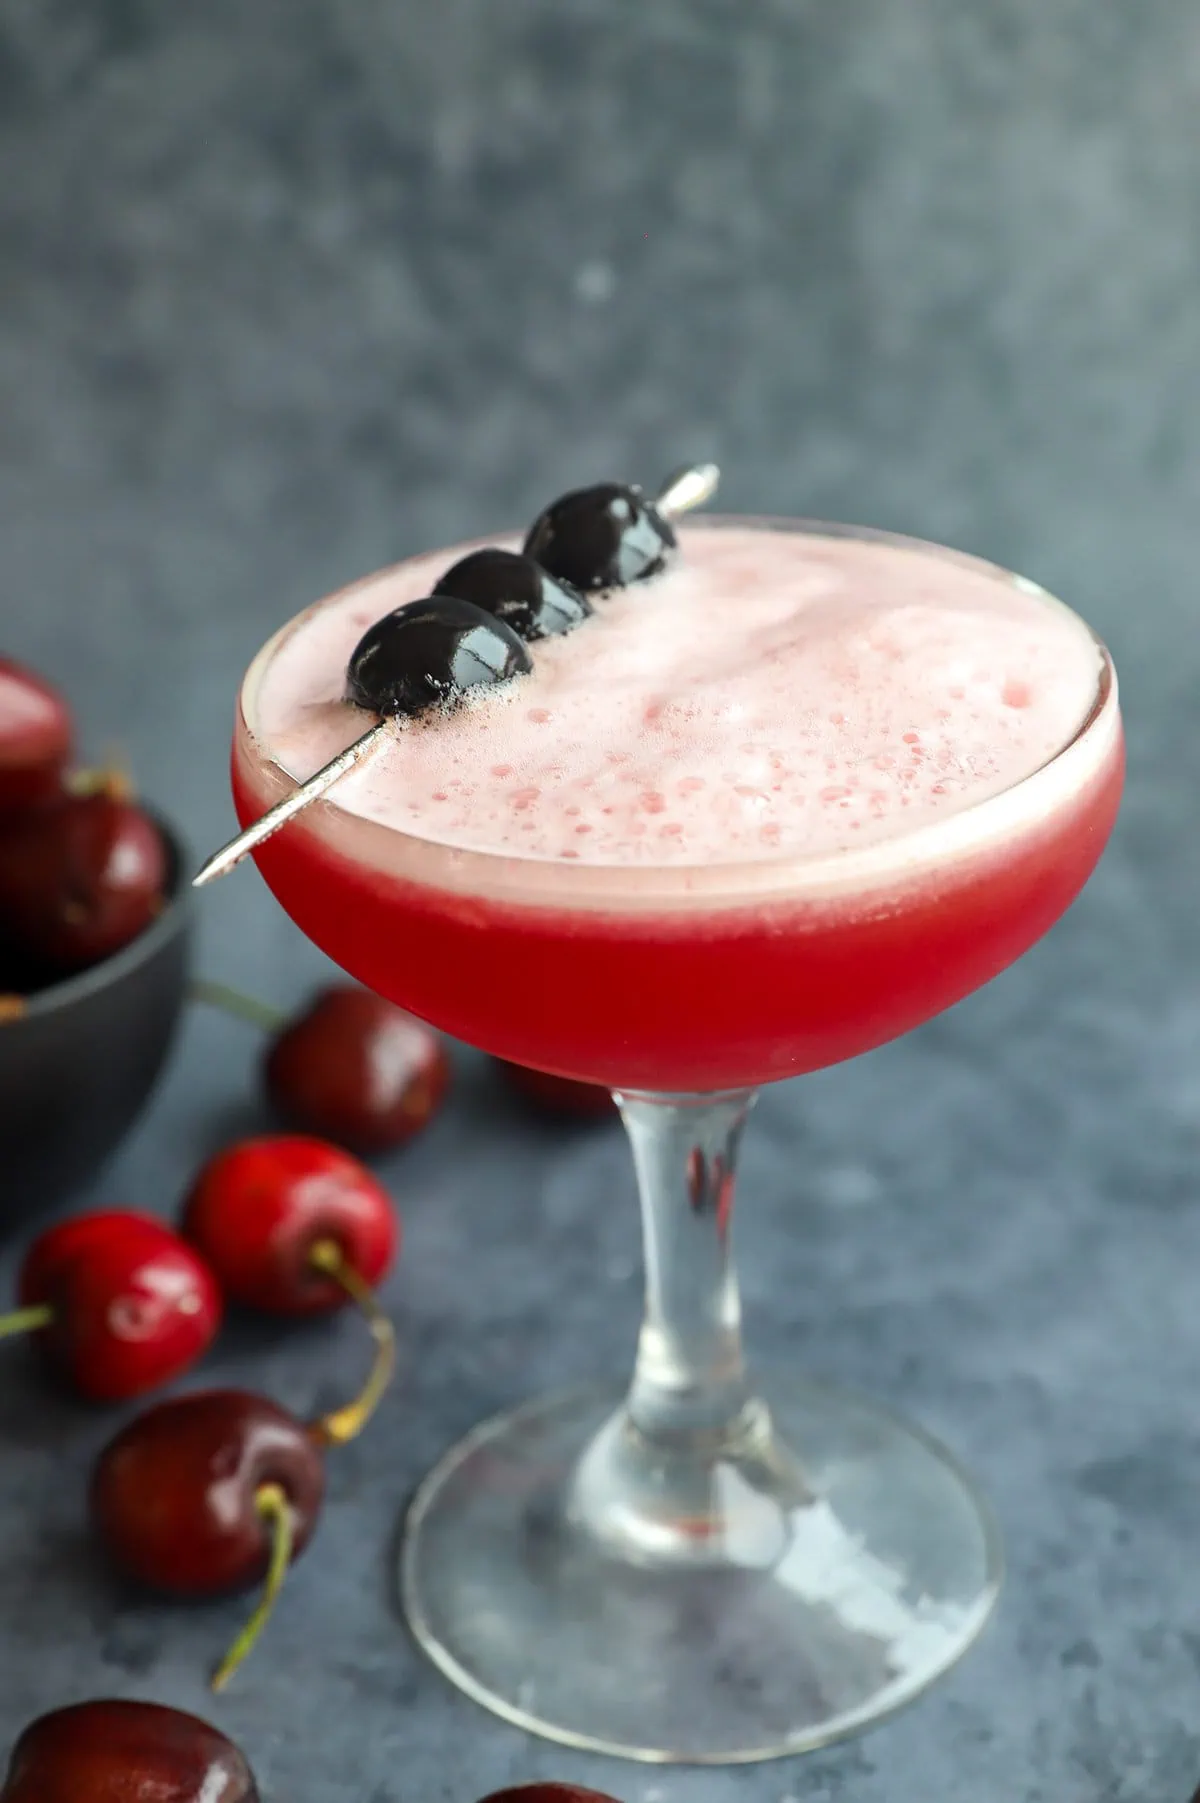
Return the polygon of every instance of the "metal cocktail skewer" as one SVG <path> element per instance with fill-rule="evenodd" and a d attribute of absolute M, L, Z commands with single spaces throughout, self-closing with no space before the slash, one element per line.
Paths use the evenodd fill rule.
<path fill-rule="evenodd" d="M 381 719 L 363 735 L 214 854 L 205 863 L 193 879 L 193 887 L 201 887 L 228 873 L 259 845 L 326 792 L 349 771 L 374 752 L 392 728 L 390 719 Z M 680 468 L 665 481 L 654 500 L 655 509 L 670 519 L 704 505 L 714 495 L 720 478 L 717 465 L 708 463 Z"/>
<path fill-rule="evenodd" d="M 673 472 L 662 484 L 654 500 L 654 506 L 659 513 L 671 519 L 705 505 L 713 497 L 719 484 L 720 472 L 716 463 L 683 466 Z"/>

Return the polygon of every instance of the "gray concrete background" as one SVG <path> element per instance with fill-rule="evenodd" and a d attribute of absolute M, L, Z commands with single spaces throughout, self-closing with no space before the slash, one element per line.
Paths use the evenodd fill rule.
<path fill-rule="evenodd" d="M 687 456 L 718 455 L 729 506 L 852 518 L 934 536 L 1018 565 L 1073 600 L 1109 637 L 1123 673 L 1132 747 L 1128 805 L 1108 859 L 1079 907 L 1017 970 L 903 1044 L 767 1097 L 747 1147 L 742 1247 L 753 1346 L 897 1401 L 947 1437 L 981 1473 L 1004 1521 L 1012 1572 L 998 1622 L 972 1658 L 907 1715 L 862 1740 L 807 1760 L 739 1772 L 650 1774 L 537 1746 L 454 1696 L 409 1648 L 386 1598 L 388 1547 L 399 1500 L 452 1435 L 549 1379 L 624 1363 L 638 1312 L 631 1180 L 618 1134 L 542 1131 L 516 1119 L 467 1053 L 452 1108 L 420 1146 L 385 1165 L 410 1224 L 406 1256 L 389 1292 L 403 1324 L 409 1375 L 370 1436 L 342 1458 L 326 1523 L 265 1647 L 225 1702 L 206 1705 L 199 1676 L 238 1618 L 236 1605 L 195 1613 L 151 1607 L 114 1589 L 80 1539 L 83 1470 L 110 1424 L 45 1392 L 9 1347 L 0 1376 L 0 1744 L 35 1710 L 112 1689 L 207 1709 L 247 1745 L 271 1797 L 299 1803 L 464 1803 L 518 1776 L 571 1775 L 641 1803 L 1183 1802 L 1200 1776 L 1199 1210 L 1194 1181 L 1200 1078 L 1195 601 L 1200 443 L 1200 15 L 1184 0 L 842 0 L 267 0 L 165 9 L 146 0 L 0 0 L 0 618 L 3 642 L 67 686 L 93 752 L 114 741 L 200 849 L 229 828 L 224 756 L 236 679 L 271 626 L 325 589 L 409 550 L 523 519 L 565 484 L 611 474 L 650 480 Z M 243 1028 L 196 1016 L 153 1108 L 93 1197 L 169 1210 L 202 1153 L 249 1123 L 253 1040 Z M 204 898 L 203 967 L 288 1004 L 325 968 L 247 872 Z M 305 1409 L 355 1377 L 362 1348 L 352 1324 L 291 1335 L 236 1333 L 211 1367 Z"/>

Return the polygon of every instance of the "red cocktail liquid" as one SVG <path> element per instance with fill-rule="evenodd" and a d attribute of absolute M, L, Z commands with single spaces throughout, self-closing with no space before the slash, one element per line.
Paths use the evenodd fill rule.
<path fill-rule="evenodd" d="M 336 823 L 319 838 L 301 821 L 290 825 L 256 853 L 263 876 L 300 929 L 355 978 L 459 1038 L 516 1061 L 614 1087 L 690 1093 L 766 1082 L 837 1063 L 902 1034 L 990 980 L 1031 946 L 1060 916 L 1082 888 L 1104 848 L 1117 811 L 1123 779 L 1123 747 L 1114 696 L 1107 696 L 1069 754 L 1080 763 L 1080 787 L 1049 814 L 969 855 L 954 853 L 897 882 L 807 900 L 800 866 L 793 898 L 717 909 L 626 910 L 539 908 L 413 883 L 335 849 L 335 840 L 389 833 L 371 822 Z M 241 822 L 256 818 L 282 790 L 253 783 L 245 743 L 234 756 L 234 793 Z M 980 816 L 1017 797 L 1015 790 L 972 811 Z"/>

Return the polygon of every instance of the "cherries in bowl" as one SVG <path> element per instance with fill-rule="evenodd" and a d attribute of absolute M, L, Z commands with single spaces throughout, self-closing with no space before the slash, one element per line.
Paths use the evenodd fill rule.
<path fill-rule="evenodd" d="M 0 948 L 0 1199 L 0 1235 L 67 1196 L 111 1154 L 142 1110 L 162 1070 L 185 1001 L 192 913 L 186 875 L 189 860 L 178 838 L 160 817 L 140 810 L 155 831 L 162 849 L 161 892 L 145 925 L 130 940 L 89 967 L 64 975 L 31 967 L 29 953 L 15 948 L 6 961 Z"/>

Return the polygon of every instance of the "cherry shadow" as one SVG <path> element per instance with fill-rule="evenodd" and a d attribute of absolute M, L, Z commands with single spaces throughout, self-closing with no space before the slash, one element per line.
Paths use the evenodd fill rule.
<path fill-rule="evenodd" d="M 33 1343 L 12 1340 L 0 1347 L 0 1443 L 14 1450 L 41 1451 L 60 1448 L 66 1440 L 103 1419 L 97 1409 L 71 1394 L 63 1382 L 48 1366 Z"/>

